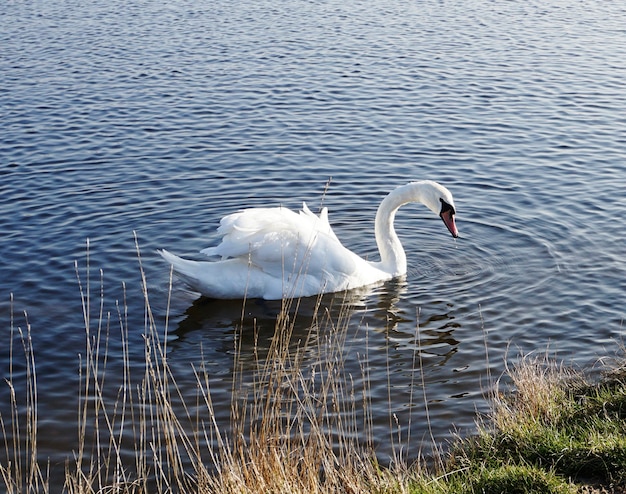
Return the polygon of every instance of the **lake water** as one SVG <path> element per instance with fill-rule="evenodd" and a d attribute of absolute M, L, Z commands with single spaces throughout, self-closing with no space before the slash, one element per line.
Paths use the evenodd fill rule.
<path fill-rule="evenodd" d="M 623 231 L 626 203 L 626 8 L 621 2 L 577 1 L 346 0 L 342 2 L 291 0 L 137 2 L 5 1 L 0 17 L 0 377 L 9 378 L 11 327 L 30 328 L 37 370 L 40 456 L 58 473 L 76 446 L 79 368 L 85 353 L 85 334 L 75 260 L 85 289 L 88 263 L 92 299 L 100 295 L 100 268 L 104 279 L 104 309 L 117 321 L 117 302 L 126 299 L 130 366 L 142 375 L 144 310 L 133 231 L 137 236 L 157 323 L 164 324 L 170 269 L 154 251 L 160 247 L 188 257 L 217 242 L 219 218 L 242 207 L 269 205 L 329 207 L 331 224 L 345 245 L 364 256 L 376 257 L 372 223 L 379 202 L 389 190 L 410 180 L 430 178 L 446 185 L 455 196 L 460 240 L 452 239 L 440 221 L 422 206 L 406 206 L 395 221 L 407 253 L 410 268 L 405 283 L 385 285 L 354 300 L 345 353 L 346 368 L 358 382 L 363 366 L 368 367 L 377 453 L 385 461 L 399 445 L 412 456 L 429 441 L 428 414 L 436 441 L 446 441 L 454 430 L 471 434 L 476 412 L 489 409 L 483 395 L 509 362 L 528 352 L 547 353 L 586 368 L 623 345 L 626 284 L 626 245 Z M 195 401 L 196 381 L 191 368 L 205 362 L 216 397 L 218 421 L 228 425 L 233 367 L 232 350 L 242 311 L 240 302 L 218 303 L 198 298 L 176 280 L 171 298 L 169 362 L 184 395 Z M 270 337 L 276 306 L 249 301 L 245 312 L 259 321 L 261 346 Z M 114 383 L 123 370 L 119 333 L 113 322 L 107 374 Z M 13 379 L 19 393 L 25 373 L 17 337 L 14 348 Z M 0 385 L 0 414 L 9 421 L 9 386 Z M 412 444 L 398 445 L 396 425 L 390 426 L 390 411 Z"/>

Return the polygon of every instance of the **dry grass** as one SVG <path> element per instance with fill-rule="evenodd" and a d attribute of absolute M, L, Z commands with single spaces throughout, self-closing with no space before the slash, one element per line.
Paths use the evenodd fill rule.
<path fill-rule="evenodd" d="M 0 427 L 4 441 L 4 455 L 6 462 L 0 465 L 0 472 L 8 493 L 35 492 L 48 492 L 49 487 L 48 480 L 47 467 L 41 467 L 38 457 L 38 448 L 37 381 L 35 359 L 32 347 L 31 328 L 26 315 L 26 330 L 15 326 L 13 315 L 13 299 L 11 295 L 10 350 L 9 375 L 6 380 L 9 390 L 11 415 L 8 422 L 0 414 Z M 14 384 L 14 364 L 18 358 L 15 354 L 14 342 L 17 333 L 22 344 L 22 349 L 24 357 L 24 366 L 26 370 L 26 387 L 23 396 L 18 396 Z"/>
<path fill-rule="evenodd" d="M 511 380 L 511 384 L 514 394 L 508 393 L 496 393 L 492 399 L 493 411 L 490 419 L 497 429 L 511 431 L 519 427 L 525 427 L 531 424 L 552 423 L 564 414 L 563 407 L 568 404 L 567 396 L 571 389 L 587 385 L 581 372 L 557 362 L 547 355 L 534 355 L 530 354 L 521 357 L 517 363 L 511 368 L 507 368 L 505 375 Z"/>
<path fill-rule="evenodd" d="M 128 344 L 130 330 L 125 301 L 117 305 L 117 314 L 105 314 L 101 272 L 98 297 L 92 297 L 89 268 L 83 282 L 77 266 L 83 306 L 86 347 L 81 361 L 77 411 L 78 443 L 66 461 L 63 491 L 71 494 L 138 493 L 427 493 L 573 493 L 582 489 L 571 480 L 580 477 L 583 492 L 593 492 L 586 477 L 592 474 L 600 492 L 617 492 L 626 480 L 626 367 L 618 365 L 601 384 L 589 384 L 577 373 L 548 359 L 525 357 L 506 373 L 514 392 L 494 393 L 492 414 L 480 425 L 477 436 L 459 440 L 450 453 L 437 458 L 434 472 L 419 465 L 408 465 L 400 454 L 384 469 L 376 461 L 366 365 L 356 380 L 343 367 L 351 310 L 328 311 L 318 299 L 307 334 L 294 342 L 300 300 L 283 301 L 269 349 L 254 345 L 253 369 L 242 357 L 242 332 L 235 337 L 230 425 L 218 424 L 211 389 L 211 376 L 203 364 L 193 368 L 197 391 L 194 397 L 184 396 L 168 363 L 168 320 L 161 329 L 154 321 L 142 268 L 144 311 L 144 366 L 140 375 L 133 375 Z M 17 327 L 12 315 L 9 377 L 10 416 L 0 418 L 2 436 L 0 474 L 7 494 L 59 492 L 61 485 L 51 485 L 50 465 L 39 458 L 37 373 L 28 320 L 24 329 Z M 111 376 L 107 370 L 112 334 L 121 334 L 123 374 Z M 22 369 L 18 379 L 14 363 Z M 14 342 L 21 342 L 21 348 L 13 348 Z"/>
<path fill-rule="evenodd" d="M 408 469 L 384 469 L 378 466 L 372 446 L 369 389 L 358 389 L 343 366 L 345 340 L 351 311 L 343 309 L 332 315 L 318 303 L 306 339 L 294 342 L 292 336 L 298 313 L 299 300 L 284 301 L 269 349 L 255 348 L 255 367 L 252 371 L 240 361 L 240 347 L 235 349 L 230 428 L 217 423 L 211 391 L 211 377 L 205 367 L 193 368 L 197 390 L 195 398 L 184 397 L 168 364 L 167 327 L 158 328 L 153 315 L 142 270 L 145 318 L 144 337 L 144 369 L 141 376 L 132 375 L 128 345 L 129 328 L 126 303 L 117 304 L 117 315 L 104 313 L 103 276 L 100 272 L 99 296 L 93 297 L 88 264 L 85 277 L 76 269 L 82 300 L 86 347 L 81 362 L 78 415 L 78 446 L 66 461 L 64 491 L 72 494 L 105 493 L 274 492 L 278 493 L 403 492 Z M 7 493 L 58 491 L 58 486 L 50 487 L 48 467 L 42 468 L 37 449 L 37 384 L 35 360 L 30 343 L 30 327 L 24 332 L 11 322 L 11 333 L 19 333 L 28 370 L 25 403 L 21 403 L 13 387 L 13 373 L 8 378 L 13 414 L 10 418 L 0 417 L 7 461 L 0 469 Z M 122 343 L 123 376 L 111 376 L 107 370 L 110 338 L 119 331 Z M 23 352 L 11 352 L 12 363 Z M 235 340 L 236 347 L 243 340 L 241 333 Z"/>

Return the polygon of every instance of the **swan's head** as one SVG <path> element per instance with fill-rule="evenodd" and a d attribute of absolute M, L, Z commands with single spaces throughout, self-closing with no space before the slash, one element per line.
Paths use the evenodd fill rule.
<path fill-rule="evenodd" d="M 455 221 L 456 210 L 452 195 L 449 190 L 437 182 L 429 181 L 425 181 L 421 183 L 422 202 L 432 211 L 440 217 L 453 237 L 456 238 L 459 236 Z"/>

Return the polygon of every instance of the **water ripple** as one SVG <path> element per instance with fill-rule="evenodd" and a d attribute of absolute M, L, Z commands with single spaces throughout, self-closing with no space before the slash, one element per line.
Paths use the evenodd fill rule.
<path fill-rule="evenodd" d="M 415 356 L 419 354 L 436 438 L 447 438 L 451 428 L 472 428 L 475 410 L 485 406 L 481 384 L 488 370 L 498 375 L 510 353 L 556 348 L 564 358 L 586 363 L 609 351 L 622 336 L 626 269 L 618 224 L 626 209 L 624 194 L 626 116 L 626 31 L 626 10 L 618 3 L 575 3 L 562 1 L 426 2 L 296 2 L 298 8 L 270 0 L 235 4 L 220 0 L 207 5 L 69 1 L 6 4 L 0 13 L 0 107 L 0 316 L 10 322 L 9 312 L 27 309 L 40 370 L 39 414 L 47 421 L 39 436 L 76 432 L 67 409 L 67 390 L 76 379 L 76 355 L 84 352 L 81 307 L 73 261 L 85 281 L 87 237 L 92 287 L 104 276 L 105 310 L 117 314 L 116 299 L 130 301 L 132 367 L 141 369 L 143 310 L 133 232 L 137 232 L 157 317 L 164 318 L 169 273 L 153 250 L 164 247 L 189 257 L 215 242 L 219 218 L 242 207 L 280 204 L 297 209 L 304 199 L 315 210 L 326 204 L 337 234 L 346 246 L 369 258 L 377 257 L 372 224 L 378 203 L 390 189 L 412 179 L 433 178 L 447 185 L 455 195 L 461 239 L 452 240 L 439 221 L 423 208 L 407 206 L 398 213 L 397 228 L 408 253 L 409 271 L 406 279 L 354 296 L 346 362 L 355 377 L 368 357 L 376 434 L 383 458 L 388 452 L 389 408 L 403 425 L 412 423 L 412 437 L 422 437 L 426 418 L 422 403 L 409 402 L 417 386 Z M 233 332 L 241 313 L 239 306 L 198 301 L 178 283 L 172 296 L 174 329 L 171 362 L 183 377 L 202 358 L 199 347 L 210 357 L 216 377 L 212 387 L 227 403 Z M 41 453 L 63 465 L 65 446 L 51 439 Z M 270 327 L 275 307 L 251 306 L 250 315 Z M 0 353 L 0 368 L 7 376 L 8 354 Z M 216 412 L 228 424 L 229 406 Z M 397 398 L 389 405 L 389 381 Z M 120 371 L 112 358 L 108 373 Z"/>

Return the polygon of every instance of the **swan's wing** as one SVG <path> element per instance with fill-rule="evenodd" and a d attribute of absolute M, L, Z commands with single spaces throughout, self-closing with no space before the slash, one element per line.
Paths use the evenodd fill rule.
<path fill-rule="evenodd" d="M 258 208 L 243 210 L 224 217 L 221 221 L 218 231 L 222 236 L 222 242 L 215 247 L 204 249 L 203 254 L 220 256 L 224 259 L 233 258 L 241 258 L 263 271 L 280 277 L 284 274 L 302 271 L 320 276 L 329 270 L 335 273 L 352 273 L 355 269 L 355 256 L 340 243 L 329 224 L 327 209 L 323 209 L 319 217 L 312 213 L 304 203 L 303 210 L 297 213 L 285 208 Z"/>
<path fill-rule="evenodd" d="M 324 207 L 320 212 L 320 216 L 318 217 L 313 213 L 309 209 L 305 202 L 303 202 L 303 208 L 299 215 L 302 217 L 306 217 L 314 226 L 316 230 L 323 233 L 327 235 L 339 243 L 339 241 L 334 232 L 329 222 L 328 217 L 328 208 Z"/>

